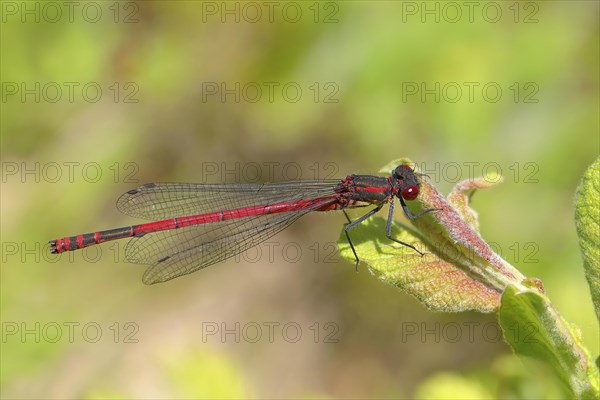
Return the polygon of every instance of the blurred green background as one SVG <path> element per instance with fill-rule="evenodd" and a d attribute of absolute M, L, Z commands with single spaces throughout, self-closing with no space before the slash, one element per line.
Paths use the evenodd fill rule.
<path fill-rule="evenodd" d="M 0 386 L 2 398 L 186 397 L 191 398 L 428 398 L 559 397 L 564 394 L 544 365 L 524 366 L 502 341 L 493 315 L 431 313 L 398 289 L 379 283 L 362 265 L 358 273 L 337 255 L 334 247 L 345 219 L 339 214 L 308 216 L 271 240 L 270 246 L 175 281 L 148 287 L 140 282 L 144 268 L 124 262 L 124 243 L 101 245 L 98 249 L 54 257 L 48 255 L 48 239 L 138 223 L 117 211 L 113 204 L 120 194 L 140 184 L 155 181 L 229 181 L 254 179 L 253 167 L 262 166 L 261 180 L 301 177 L 343 177 L 351 173 L 373 173 L 390 160 L 405 156 L 417 161 L 441 190 L 448 192 L 456 181 L 498 167 L 505 177 L 504 184 L 474 196 L 484 238 L 495 244 L 505 258 L 529 276 L 541 278 L 552 301 L 567 320 L 577 323 L 594 358 L 600 350 L 598 327 L 582 268 L 573 219 L 573 195 L 585 169 L 599 153 L 599 4 L 586 1 L 468 3 L 367 1 L 338 2 L 76 2 L 72 4 L 4 1 L 2 5 L 1 59 L 2 253 L 1 284 L 2 341 Z"/>

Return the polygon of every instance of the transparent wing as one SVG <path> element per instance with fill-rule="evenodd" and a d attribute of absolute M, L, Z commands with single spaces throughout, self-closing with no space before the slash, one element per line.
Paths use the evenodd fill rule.
<path fill-rule="evenodd" d="M 309 212 L 335 203 L 336 198 L 328 198 L 305 209 L 281 213 L 254 216 L 230 220 L 217 223 L 196 225 L 178 229 L 153 233 L 131 239 L 126 248 L 126 257 L 130 262 L 150 264 L 143 277 L 143 283 L 152 284 L 166 281 L 198 270 L 224 260 L 255 246 L 271 237 L 294 222 L 299 218 Z"/>
<path fill-rule="evenodd" d="M 256 184 L 231 184 L 227 185 L 213 184 L 179 183 L 150 183 L 129 191 L 121 196 L 117 202 L 117 207 L 121 212 L 135 217 L 153 220 L 165 219 L 188 215 L 192 215 L 239 208 L 256 205 L 265 205 L 277 202 L 319 198 L 329 196 L 335 193 L 335 188 L 340 184 L 340 180 L 325 180 L 321 181 L 302 181 Z"/>

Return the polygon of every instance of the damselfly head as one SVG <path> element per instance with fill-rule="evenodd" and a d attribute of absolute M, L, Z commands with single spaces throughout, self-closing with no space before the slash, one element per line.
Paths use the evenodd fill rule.
<path fill-rule="evenodd" d="M 419 192 L 419 183 L 415 174 L 415 173 L 411 167 L 407 165 L 398 165 L 393 172 L 393 177 L 397 182 L 397 187 L 398 191 L 402 197 L 407 200 L 414 200 L 418 196 Z"/>

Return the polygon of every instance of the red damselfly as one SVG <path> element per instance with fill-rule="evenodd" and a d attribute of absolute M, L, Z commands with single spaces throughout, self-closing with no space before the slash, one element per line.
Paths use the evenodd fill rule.
<path fill-rule="evenodd" d="M 135 263 L 150 264 L 143 277 L 143 282 L 147 284 L 162 282 L 191 273 L 231 257 L 263 242 L 311 211 L 343 210 L 348 220 L 345 232 L 358 266 L 359 260 L 349 234 L 350 230 L 379 211 L 388 202 L 390 207 L 387 221 L 386 236 L 391 240 L 409 247 L 421 254 L 415 247 L 392 237 L 391 232 L 395 196 L 399 199 L 405 214 L 410 220 L 432 210 L 431 208 L 413 216 L 404 200 L 413 200 L 419 195 L 419 182 L 415 172 L 407 165 L 399 165 L 392 172 L 391 176 L 351 175 L 341 180 L 298 181 L 256 184 L 149 183 L 127 192 L 118 199 L 117 206 L 120 211 L 129 215 L 155 221 L 148 223 L 78 235 L 50 241 L 51 253 L 62 253 L 113 240 L 132 237 L 125 250 L 127 260 Z M 374 209 L 352 222 L 345 212 L 346 208 L 363 207 L 374 204 Z"/>

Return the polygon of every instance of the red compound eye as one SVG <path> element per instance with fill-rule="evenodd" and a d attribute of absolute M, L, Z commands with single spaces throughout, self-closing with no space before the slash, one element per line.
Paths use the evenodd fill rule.
<path fill-rule="evenodd" d="M 402 191 L 402 197 L 407 200 L 413 200 L 418 196 L 419 192 L 419 188 L 416 186 L 410 186 Z"/>

